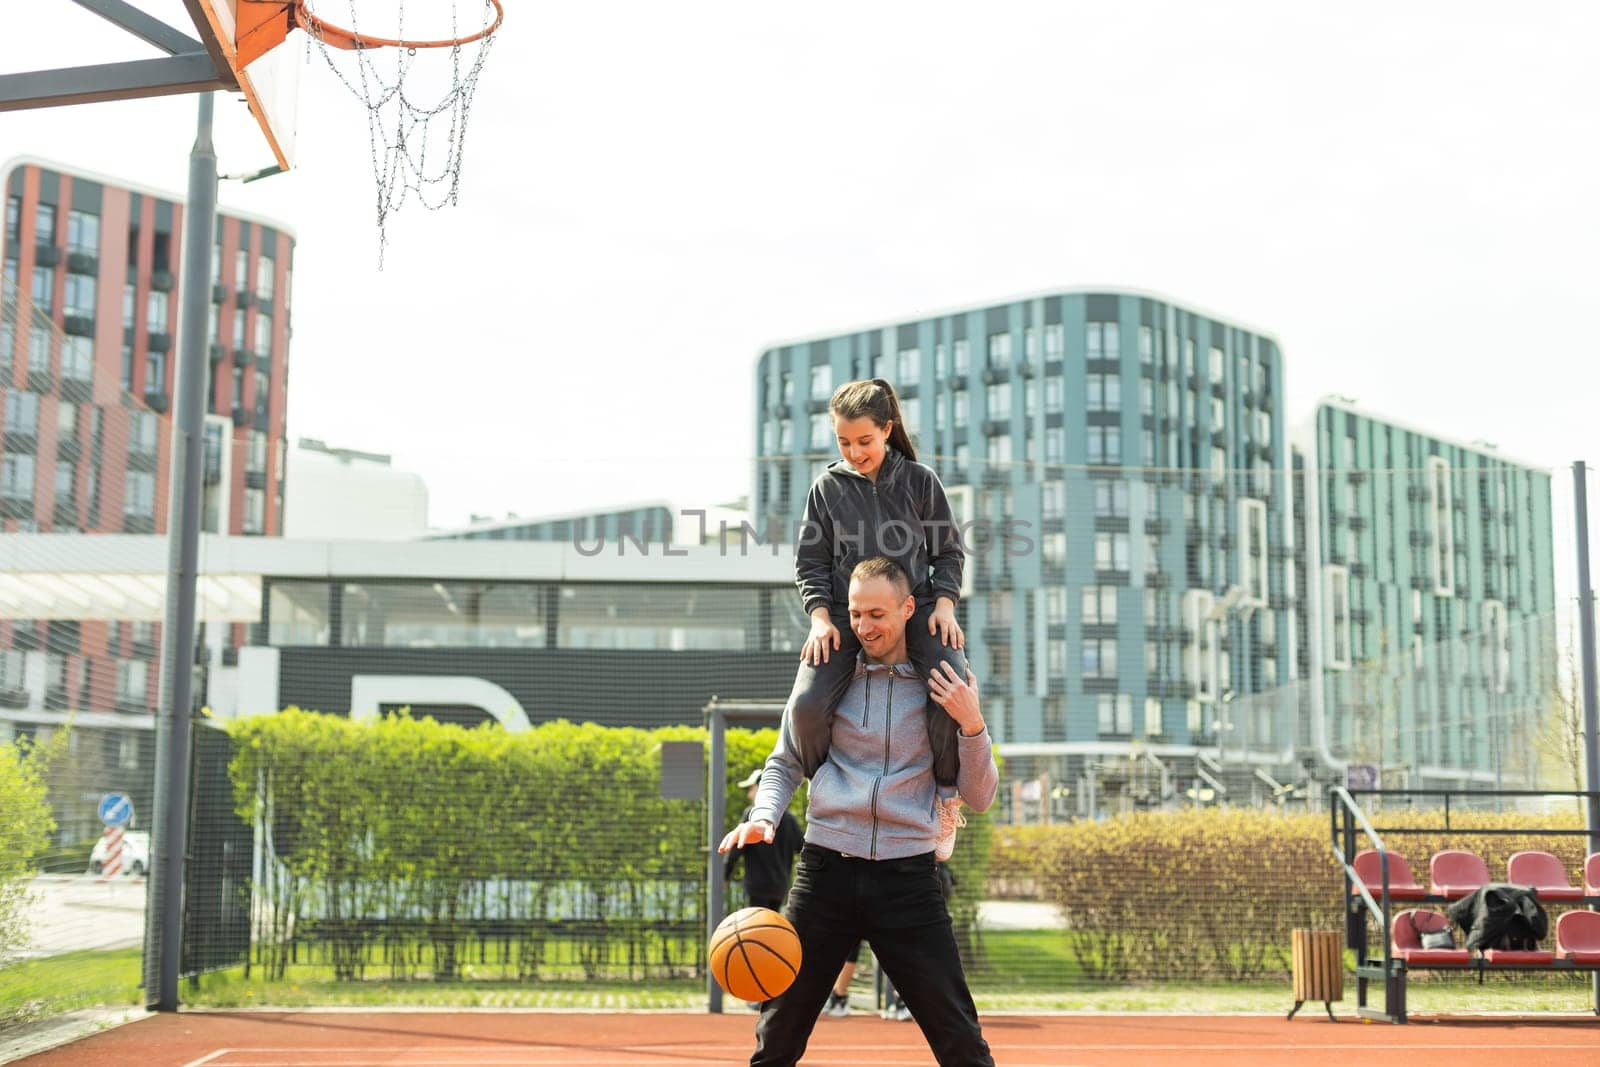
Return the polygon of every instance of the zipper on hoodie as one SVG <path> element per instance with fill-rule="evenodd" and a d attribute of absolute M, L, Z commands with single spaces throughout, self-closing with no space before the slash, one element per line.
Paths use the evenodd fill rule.
<path fill-rule="evenodd" d="M 891 666 L 887 694 L 885 721 L 885 739 L 883 772 L 875 779 L 872 792 L 872 829 L 870 858 L 876 859 L 876 844 L 879 823 L 876 804 L 882 779 L 887 776 L 889 769 L 892 726 L 892 686 L 895 669 Z"/>

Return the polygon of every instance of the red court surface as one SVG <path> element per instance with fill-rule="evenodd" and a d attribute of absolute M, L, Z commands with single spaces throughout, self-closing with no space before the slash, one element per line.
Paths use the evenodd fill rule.
<path fill-rule="evenodd" d="M 754 1016 L 675 1013 L 357 1012 L 195 1012 L 151 1017 L 18 1062 L 29 1067 L 340 1067 L 651 1067 L 655 1065 L 734 1065 L 748 1062 Z M 1250 1067 L 1290 1064 L 1312 1067 L 1365 1061 L 1385 1051 L 1408 1067 L 1423 1065 L 1600 1065 L 1600 1024 L 1593 1018 L 1416 1020 L 1407 1025 L 1253 1016 L 999 1015 L 984 1017 L 985 1032 L 1001 1067 L 1041 1067 L 1223 1064 Z M 820 1021 L 803 1063 L 819 1067 L 923 1065 L 935 1063 L 915 1025 L 862 1016 Z"/>

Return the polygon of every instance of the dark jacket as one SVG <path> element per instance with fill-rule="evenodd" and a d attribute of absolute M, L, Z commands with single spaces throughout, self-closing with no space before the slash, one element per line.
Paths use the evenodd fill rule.
<path fill-rule="evenodd" d="M 1465 932 L 1465 949 L 1482 951 L 1488 949 L 1535 950 L 1548 933 L 1548 919 L 1533 890 L 1527 887 L 1507 884 L 1490 883 L 1448 906 L 1449 917 Z"/>
<path fill-rule="evenodd" d="M 921 602 L 941 596 L 959 599 L 964 559 L 960 535 L 944 490 L 934 470 L 888 446 L 875 483 L 842 460 L 830 464 L 811 486 L 797 539 L 796 580 L 806 614 L 821 604 L 841 613 L 847 603 L 850 572 L 861 560 L 879 555 L 891 557 L 907 571 L 913 595 Z"/>
<path fill-rule="evenodd" d="M 773 843 L 760 842 L 729 851 L 725 860 L 724 879 L 730 878 L 740 858 L 744 861 L 744 885 L 750 898 L 781 899 L 787 894 L 794 859 L 802 847 L 803 837 L 798 822 L 792 813 L 785 811 L 780 821 L 776 824 Z M 747 807 L 740 822 L 749 821 L 752 809 Z"/>

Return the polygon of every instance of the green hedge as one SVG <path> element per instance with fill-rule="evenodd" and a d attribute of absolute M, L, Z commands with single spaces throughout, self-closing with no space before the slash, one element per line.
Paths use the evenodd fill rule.
<path fill-rule="evenodd" d="M 401 715 L 368 724 L 294 709 L 246 720 L 230 727 L 239 747 L 230 769 L 239 813 L 261 827 L 272 860 L 257 883 L 256 961 L 274 979 L 312 955 L 342 978 L 577 977 L 673 977 L 701 973 L 707 833 L 705 804 L 659 798 L 659 749 L 664 740 L 704 740 L 703 729 L 676 726 L 648 731 L 554 722 L 515 735 L 490 726 L 471 730 Z M 952 908 L 969 939 L 984 881 L 987 827 L 976 818 L 962 837 L 954 861 L 959 886 Z M 770 754 L 776 731 L 729 730 L 726 748 L 728 826 L 747 802 L 735 783 Z M 803 817 L 803 791 L 794 808 Z"/>
<path fill-rule="evenodd" d="M 1342 930 L 1342 876 L 1330 850 L 1327 814 L 1282 814 L 1272 811 L 1202 809 L 1170 813 L 1141 813 L 1104 821 L 1081 821 L 1057 826 L 1000 828 L 992 854 L 991 881 L 1001 892 L 1049 901 L 1058 907 L 1068 928 L 1061 935 L 1086 976 L 1103 981 L 1212 979 L 1247 982 L 1288 973 L 1290 931 L 1297 927 Z M 1379 823 L 1422 833 L 1388 832 L 1385 845 L 1408 858 L 1419 880 L 1426 882 L 1430 855 L 1444 848 L 1468 849 L 1485 858 L 1493 877 L 1503 878 L 1508 855 L 1521 849 L 1540 848 L 1560 855 L 1575 878 L 1581 871 L 1583 838 L 1540 835 L 1531 828 L 1574 829 L 1582 825 L 1575 815 L 1537 816 L 1453 813 L 1448 832 L 1441 812 L 1385 812 Z M 1527 834 L 1499 836 L 1472 832 L 1487 829 L 1529 829 Z"/>
<path fill-rule="evenodd" d="M 25 923 L 24 907 L 28 899 L 29 881 L 37 871 L 37 859 L 45 852 L 55 825 L 48 799 L 44 773 L 51 751 L 12 742 L 0 742 L 0 966 L 8 962 L 12 954 L 26 945 L 30 936 Z M 11 1003 L 0 1002 L 0 1022 L 29 1013 L 33 1008 L 30 1000 Z"/>

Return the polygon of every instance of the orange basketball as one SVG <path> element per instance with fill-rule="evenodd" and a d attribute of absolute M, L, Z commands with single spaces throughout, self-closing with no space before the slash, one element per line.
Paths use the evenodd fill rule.
<path fill-rule="evenodd" d="M 771 909 L 750 907 L 731 914 L 722 921 L 713 934 L 709 949 L 709 964 L 716 981 L 731 996 L 750 1002 L 763 1002 L 781 995 L 796 978 L 802 957 L 798 935 L 787 919 Z"/>

